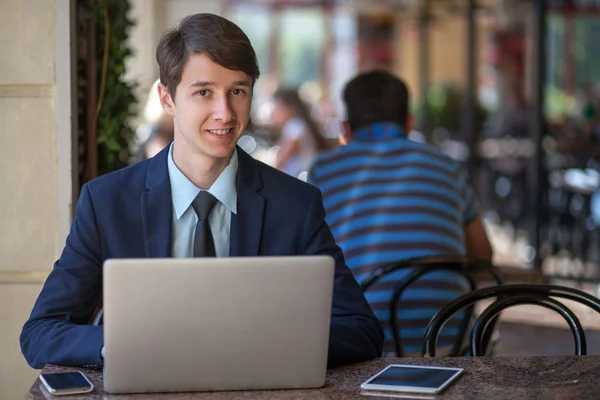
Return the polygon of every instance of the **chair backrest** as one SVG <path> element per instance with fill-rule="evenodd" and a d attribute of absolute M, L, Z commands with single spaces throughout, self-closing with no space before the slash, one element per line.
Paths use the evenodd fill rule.
<path fill-rule="evenodd" d="M 576 355 L 585 355 L 587 352 L 585 334 L 578 318 L 568 307 L 553 298 L 560 298 L 572 300 L 585 305 L 600 313 L 600 299 L 577 289 L 556 285 L 508 284 L 506 285 L 488 287 L 465 294 L 450 303 L 436 314 L 427 327 L 425 335 L 425 342 L 423 352 L 426 357 L 434 357 L 436 352 L 436 343 L 441 329 L 450 317 L 464 308 L 472 308 L 478 301 L 490 298 L 497 298 L 497 300 L 485 309 L 477 319 L 472 329 L 470 345 L 472 355 L 477 356 L 484 355 L 486 346 L 485 337 L 489 331 L 491 324 L 502 310 L 512 306 L 526 304 L 538 305 L 556 311 L 566 320 L 574 336 Z"/>
<path fill-rule="evenodd" d="M 497 284 L 504 284 L 504 278 L 499 270 L 493 266 L 490 262 L 470 257 L 451 255 L 443 255 L 410 259 L 383 265 L 374 270 L 360 285 L 364 293 L 375 286 L 374 285 L 385 277 L 401 269 L 410 269 L 407 275 L 394 284 L 394 289 L 388 303 L 389 311 L 389 322 L 393 337 L 396 356 L 404 356 L 404 351 L 398 318 L 398 304 L 406 290 L 413 283 L 429 273 L 443 271 L 452 273 L 462 277 L 468 284 L 471 291 L 476 290 L 477 285 L 476 272 L 488 272 Z M 469 307 L 460 322 L 457 339 L 454 343 L 452 351 L 449 355 L 460 355 L 463 342 L 473 315 L 473 308 Z M 489 337 L 485 336 L 486 344 Z"/>

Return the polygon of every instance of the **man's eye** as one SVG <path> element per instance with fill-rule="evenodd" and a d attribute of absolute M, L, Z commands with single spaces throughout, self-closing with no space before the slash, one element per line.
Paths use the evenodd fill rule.
<path fill-rule="evenodd" d="M 237 89 L 232 89 L 231 93 L 235 95 L 239 95 L 244 93 L 243 90 L 239 89 L 235 88 Z"/>
<path fill-rule="evenodd" d="M 196 92 L 196 94 L 203 97 L 207 95 L 208 93 L 208 91 L 203 89 L 204 90 L 200 90 Z"/>

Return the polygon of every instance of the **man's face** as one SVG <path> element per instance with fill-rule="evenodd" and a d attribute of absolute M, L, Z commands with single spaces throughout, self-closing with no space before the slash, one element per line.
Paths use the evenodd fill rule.
<path fill-rule="evenodd" d="M 164 85 L 159 85 L 161 102 L 166 113 L 174 117 L 174 137 L 179 149 L 189 157 L 199 157 L 214 160 L 228 158 L 232 153 L 238 140 L 248 123 L 252 97 L 252 80 L 246 73 L 227 69 L 213 62 L 205 54 L 192 54 L 184 66 L 181 79 L 176 89 L 174 100 Z"/>

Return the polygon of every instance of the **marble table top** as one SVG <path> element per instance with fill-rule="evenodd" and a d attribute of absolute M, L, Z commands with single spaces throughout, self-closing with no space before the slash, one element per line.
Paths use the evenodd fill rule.
<path fill-rule="evenodd" d="M 80 370 L 88 376 L 95 386 L 94 391 L 85 395 L 72 395 L 65 397 L 55 397 L 49 394 L 38 378 L 34 383 L 27 397 L 29 399 L 61 399 L 70 400 L 87 399 L 174 399 L 178 400 L 191 399 L 323 399 L 385 399 L 394 398 L 382 395 L 368 396 L 360 390 L 360 384 L 389 364 L 404 364 L 460 367 L 465 369 L 463 375 L 442 393 L 438 395 L 417 395 L 395 394 L 395 398 L 426 398 L 445 400 L 470 399 L 562 399 L 600 399 L 600 356 L 563 356 L 559 357 L 501 357 L 451 358 L 384 358 L 362 363 L 330 369 L 327 374 L 326 386 L 318 389 L 302 390 L 285 390 L 181 393 L 113 395 L 104 393 L 101 370 L 46 365 L 42 373 L 64 372 Z"/>

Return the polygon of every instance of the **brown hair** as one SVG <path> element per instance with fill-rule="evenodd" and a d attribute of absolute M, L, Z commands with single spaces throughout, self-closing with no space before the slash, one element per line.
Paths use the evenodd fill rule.
<path fill-rule="evenodd" d="M 317 124 L 310 114 L 309 110 L 304 102 L 300 98 L 295 90 L 285 89 L 281 89 L 274 93 L 273 98 L 282 104 L 294 110 L 295 114 L 305 122 L 309 132 L 315 143 L 316 147 L 319 152 L 329 150 L 329 146 L 326 139 L 322 134 Z"/>
<path fill-rule="evenodd" d="M 243 72 L 252 78 L 252 86 L 260 75 L 256 54 L 247 36 L 237 25 L 222 17 L 207 13 L 198 13 L 186 17 L 179 23 L 178 27 L 169 31 L 162 36 L 156 51 L 156 57 L 159 67 L 161 83 L 167 86 L 170 94 L 174 98 L 177 86 L 180 82 L 183 68 L 191 54 L 206 54 L 210 60 L 228 69 Z"/>

